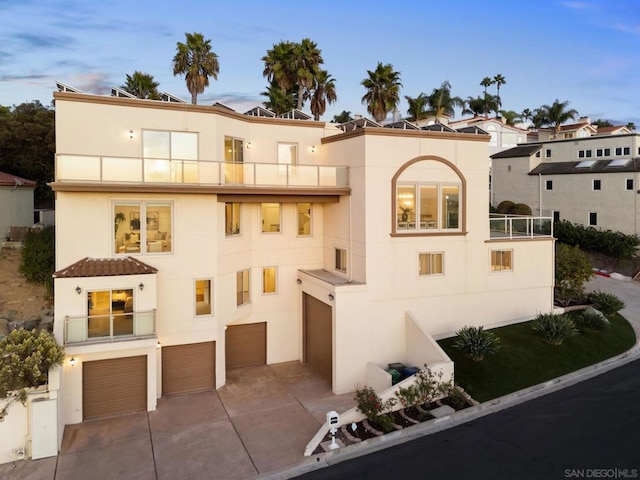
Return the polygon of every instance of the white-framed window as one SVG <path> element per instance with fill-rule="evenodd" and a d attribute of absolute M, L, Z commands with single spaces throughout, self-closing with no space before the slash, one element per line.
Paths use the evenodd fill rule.
<path fill-rule="evenodd" d="M 616 147 L 615 150 L 615 155 L 618 156 L 622 155 L 623 149 L 622 147 Z"/>
<path fill-rule="evenodd" d="M 346 249 L 336 247 L 334 250 L 335 256 L 335 270 L 343 273 L 347 273 L 347 253 Z"/>
<path fill-rule="evenodd" d="M 444 252 L 430 252 L 428 253 L 419 253 L 418 258 L 418 271 L 420 276 L 443 275 L 444 273 L 443 266 Z"/>
<path fill-rule="evenodd" d="M 589 226 L 597 226 L 597 212 L 589 212 Z"/>
<path fill-rule="evenodd" d="M 541 156 L 541 151 L 539 150 L 535 153 L 535 157 L 538 158 L 542 157 Z"/>
<path fill-rule="evenodd" d="M 553 215 L 553 221 L 555 222 L 559 222 L 560 220 L 560 212 L 558 211 L 552 211 Z"/>
<path fill-rule="evenodd" d="M 491 250 L 491 271 L 513 271 L 513 250 Z"/>
<path fill-rule="evenodd" d="M 632 178 L 627 178 L 625 182 L 626 190 L 634 190 L 634 179 Z"/>
<path fill-rule="evenodd" d="M 461 227 L 460 209 L 461 201 L 461 186 L 457 184 L 431 183 L 398 183 L 396 187 L 396 228 L 397 232 L 436 231 L 460 231 Z"/>
<path fill-rule="evenodd" d="M 144 182 L 181 183 L 198 183 L 198 134 L 194 132 L 185 132 L 150 130 L 143 130 L 142 135 L 144 170 Z"/>
<path fill-rule="evenodd" d="M 593 179 L 593 185 L 592 183 L 593 189 L 594 191 L 598 191 L 601 190 L 602 185 L 601 184 L 601 180 L 599 179 Z"/>
<path fill-rule="evenodd" d="M 545 158 L 550 158 L 552 156 L 551 149 L 546 149 L 545 154 Z"/>
<path fill-rule="evenodd" d="M 225 202 L 225 235 L 227 236 L 240 235 L 241 231 L 241 204 L 236 202 Z"/>
<path fill-rule="evenodd" d="M 604 149 L 600 148 L 596 150 L 596 157 L 602 157 L 603 155 L 603 150 Z"/>
<path fill-rule="evenodd" d="M 244 184 L 244 141 L 243 139 L 225 136 L 224 141 L 225 176 L 225 184 Z"/>
<path fill-rule="evenodd" d="M 277 294 L 278 292 L 278 283 L 277 279 L 278 275 L 278 268 L 275 266 L 262 267 L 262 295 Z"/>
<path fill-rule="evenodd" d="M 591 158 L 592 156 L 592 150 L 579 150 L 578 153 L 578 157 L 581 158 Z"/>
<path fill-rule="evenodd" d="M 148 200 L 144 201 L 136 201 L 118 200 L 113 203 L 114 233 L 114 254 L 143 254 L 172 253 L 173 202 Z"/>
<path fill-rule="evenodd" d="M 604 155 L 605 157 L 610 156 L 611 156 L 611 149 L 609 148 L 605 148 L 604 151 Z"/>
<path fill-rule="evenodd" d="M 630 155 L 630 147 L 624 147 L 623 150 L 623 155 Z"/>
<path fill-rule="evenodd" d="M 196 279 L 194 282 L 194 292 L 195 310 L 196 316 L 209 316 L 213 314 L 213 280 L 209 278 L 204 279 Z"/>
<path fill-rule="evenodd" d="M 250 303 L 250 269 L 246 269 L 237 272 L 237 283 L 236 287 L 237 297 L 237 306 L 239 307 L 244 305 Z"/>
<path fill-rule="evenodd" d="M 297 236 L 312 236 L 312 204 L 307 202 L 297 203 Z"/>
<path fill-rule="evenodd" d="M 281 203 L 261 203 L 261 233 L 277 233 L 281 232 Z"/>
<path fill-rule="evenodd" d="M 553 190 L 553 180 L 546 180 L 545 185 L 545 189 L 548 190 Z"/>
<path fill-rule="evenodd" d="M 277 142 L 277 154 L 278 164 L 279 173 L 286 174 L 288 169 L 290 174 L 294 172 L 290 170 L 292 166 L 298 165 L 298 143 L 281 142 Z"/>
<path fill-rule="evenodd" d="M 95 338 L 117 336 L 132 336 L 134 333 L 134 288 L 130 289 L 87 291 L 87 334 L 89 339 Z"/>

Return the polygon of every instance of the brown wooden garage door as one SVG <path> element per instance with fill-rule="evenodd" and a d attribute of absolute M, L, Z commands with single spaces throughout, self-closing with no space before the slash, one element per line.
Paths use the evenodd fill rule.
<path fill-rule="evenodd" d="M 162 347 L 162 388 L 163 396 L 206 390 L 215 388 L 215 342 L 205 342 L 201 343 Z"/>
<path fill-rule="evenodd" d="M 147 403 L 147 356 L 137 356 L 86 362 L 82 363 L 83 371 L 83 420 L 91 420 L 107 416 L 139 411 L 146 411 Z"/>
<path fill-rule="evenodd" d="M 266 364 L 266 349 L 267 345 L 266 334 L 266 322 L 240 325 L 233 325 L 227 326 L 225 333 L 225 349 L 226 369 L 231 368 L 253 366 Z"/>
<path fill-rule="evenodd" d="M 304 336 L 304 357 L 305 361 L 312 366 L 325 378 L 332 383 L 332 307 L 307 294 L 303 294 Z"/>

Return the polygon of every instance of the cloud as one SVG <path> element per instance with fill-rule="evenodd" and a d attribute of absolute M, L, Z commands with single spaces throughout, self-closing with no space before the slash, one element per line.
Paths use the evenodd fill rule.
<path fill-rule="evenodd" d="M 108 94 L 111 90 L 111 86 L 107 79 L 109 75 L 103 72 L 89 72 L 77 74 L 71 77 L 70 85 L 82 91 L 82 92 L 98 94 Z"/>
<path fill-rule="evenodd" d="M 204 104 L 212 104 L 218 102 L 223 103 L 239 112 L 243 112 L 249 110 L 257 105 L 261 105 L 264 99 L 258 95 L 252 95 L 244 93 L 234 92 L 222 92 L 217 94 L 213 93 L 211 95 L 203 96 L 199 96 L 199 103 Z"/>
<path fill-rule="evenodd" d="M 597 9 L 597 5 L 593 2 L 583 1 L 565 1 L 560 4 L 568 8 L 576 10 L 593 10 Z"/>
<path fill-rule="evenodd" d="M 48 48 L 53 48 L 70 47 L 74 42 L 73 38 L 66 36 L 57 36 L 41 34 L 23 33 L 19 33 L 15 35 L 15 37 L 25 43 L 29 47 L 37 49 Z"/>
<path fill-rule="evenodd" d="M 0 74 L 0 82 L 21 82 L 28 83 L 35 80 L 49 79 L 50 77 L 49 75 L 41 74 Z"/>
<path fill-rule="evenodd" d="M 626 25 L 618 23 L 611 26 L 613 29 L 624 33 L 628 33 L 636 35 L 640 35 L 640 24 L 634 25 Z"/>

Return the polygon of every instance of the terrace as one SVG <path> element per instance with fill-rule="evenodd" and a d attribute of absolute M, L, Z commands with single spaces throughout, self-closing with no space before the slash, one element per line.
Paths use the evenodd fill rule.
<path fill-rule="evenodd" d="M 549 217 L 538 217 L 514 215 L 490 214 L 490 238 L 498 240 L 514 239 L 553 238 L 553 218 Z"/>

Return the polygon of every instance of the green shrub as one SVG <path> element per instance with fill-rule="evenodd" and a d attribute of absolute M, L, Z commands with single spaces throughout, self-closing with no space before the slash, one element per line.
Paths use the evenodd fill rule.
<path fill-rule="evenodd" d="M 640 244 L 640 239 L 635 235 L 628 235 L 618 231 L 606 230 L 597 229 L 591 226 L 586 226 L 575 224 L 564 220 L 554 223 L 554 236 L 562 243 L 573 246 L 578 246 L 588 250 L 592 250 L 621 259 L 629 259 L 636 255 L 637 249 Z"/>
<path fill-rule="evenodd" d="M 552 345 L 561 345 L 565 339 L 570 337 L 578 333 L 573 320 L 564 314 L 538 314 L 532 323 L 532 328 L 541 335 L 544 341 Z"/>
<path fill-rule="evenodd" d="M 593 304 L 596 309 L 603 313 L 606 317 L 610 318 L 625 307 L 625 303 L 615 295 L 607 292 L 597 291 L 589 293 L 588 300 Z"/>
<path fill-rule="evenodd" d="M 379 397 L 373 388 L 364 386 L 362 389 L 356 389 L 356 394 L 354 398 L 357 404 L 357 409 L 366 416 L 369 421 L 386 433 L 391 432 L 394 428 L 394 424 L 390 414 L 397 400 L 396 398 L 391 398 L 385 402 Z"/>
<path fill-rule="evenodd" d="M 0 340 L 0 400 L 11 396 L 11 399 L 0 412 L 0 422 L 6 415 L 9 407 L 17 398 L 25 404 L 27 396 L 26 389 L 39 386 L 47 382 L 49 369 L 53 366 L 62 364 L 65 355 L 63 346 L 58 345 L 53 335 L 46 331 L 26 330 L 22 328 L 13 331 Z"/>
<path fill-rule="evenodd" d="M 461 390 L 455 385 L 451 383 L 450 387 L 447 391 L 448 404 L 457 411 L 462 409 L 468 406 L 468 402 L 467 399 Z"/>
<path fill-rule="evenodd" d="M 600 312 L 597 311 L 592 308 L 588 308 L 575 315 L 576 322 L 580 327 L 592 330 L 600 331 L 610 326 L 609 322 L 605 316 Z"/>
<path fill-rule="evenodd" d="M 47 285 L 51 281 L 55 266 L 55 244 L 54 227 L 47 227 L 40 231 L 32 231 L 27 234 L 22 249 L 22 263 L 19 270 L 29 282 Z"/>
<path fill-rule="evenodd" d="M 465 326 L 456 333 L 457 338 L 453 345 L 453 347 L 462 351 L 468 357 L 475 361 L 482 361 L 486 355 L 496 353 L 500 347 L 500 340 L 492 332 L 484 331 L 482 326 L 478 327 Z"/>
<path fill-rule="evenodd" d="M 578 301 L 584 297 L 584 283 L 590 279 L 593 274 L 592 266 L 588 256 L 577 247 L 570 246 L 557 242 L 555 256 L 555 279 L 554 294 L 556 303 L 563 306 L 569 305 L 573 301 Z"/>
<path fill-rule="evenodd" d="M 512 211 L 511 210 L 515 204 L 514 202 L 507 200 L 503 200 L 505 201 L 500 202 L 497 207 L 496 209 L 498 213 L 503 214 L 508 214 Z"/>
<path fill-rule="evenodd" d="M 518 203 L 514 205 L 513 206 L 508 214 L 509 213 L 516 215 L 524 215 L 531 216 L 532 212 L 531 208 L 527 205 L 522 203 Z"/>

